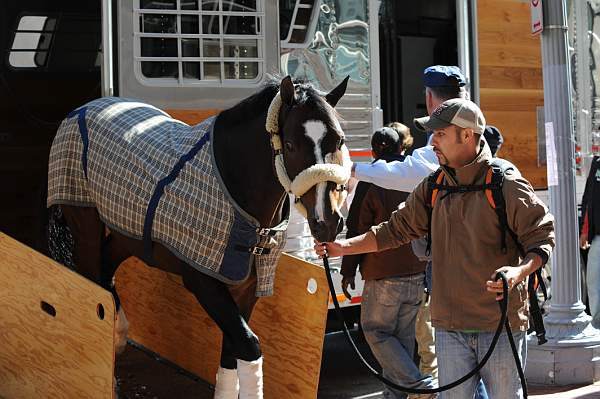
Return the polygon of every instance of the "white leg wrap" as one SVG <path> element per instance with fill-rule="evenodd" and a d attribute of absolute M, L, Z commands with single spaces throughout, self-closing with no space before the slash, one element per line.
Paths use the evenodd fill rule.
<path fill-rule="evenodd" d="M 261 356 L 259 359 L 250 362 L 238 359 L 237 362 L 238 374 L 240 385 L 240 399 L 263 399 L 263 378 L 262 367 L 263 359 Z"/>
<path fill-rule="evenodd" d="M 216 383 L 215 388 L 214 399 L 238 399 L 239 387 L 237 370 L 233 369 L 228 369 L 219 367 L 216 377 Z"/>

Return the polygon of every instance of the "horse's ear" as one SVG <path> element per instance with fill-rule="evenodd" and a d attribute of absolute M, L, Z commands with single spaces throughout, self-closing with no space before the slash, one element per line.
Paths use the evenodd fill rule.
<path fill-rule="evenodd" d="M 328 103 L 334 108 L 340 99 L 345 93 L 347 86 L 348 81 L 350 76 L 347 76 L 342 82 L 329 93 L 325 96 Z"/>
<path fill-rule="evenodd" d="M 295 101 L 295 89 L 291 78 L 288 74 L 281 82 L 280 87 L 280 92 L 281 98 L 283 103 L 289 105 L 293 105 Z"/>

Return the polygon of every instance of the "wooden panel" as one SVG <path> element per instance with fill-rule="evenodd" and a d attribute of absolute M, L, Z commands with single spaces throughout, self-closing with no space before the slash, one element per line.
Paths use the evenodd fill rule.
<path fill-rule="evenodd" d="M 495 43 L 486 43 L 480 41 L 479 50 L 479 55 L 482 65 L 497 65 L 513 67 L 534 67 L 541 64 L 541 59 L 539 51 L 537 52 L 530 47 L 524 46 L 522 47 L 518 45 L 518 42 L 509 46 Z"/>
<path fill-rule="evenodd" d="M 485 66 L 479 65 L 479 72 L 480 86 L 484 89 L 492 88 L 513 89 L 534 89 L 543 90 L 543 85 L 542 72 L 540 68 L 511 67 L 501 66 Z"/>
<path fill-rule="evenodd" d="M 546 169 L 545 165 L 539 168 L 537 164 L 537 125 L 535 112 L 527 111 L 484 111 L 487 123 L 498 127 L 502 133 L 505 141 L 498 155 L 513 162 L 519 169 L 525 178 L 529 180 L 534 187 L 544 187 L 547 185 L 546 176 Z"/>
<path fill-rule="evenodd" d="M 488 29 L 492 29 L 495 27 L 517 24 L 530 25 L 530 7 L 528 1 L 516 0 L 477 0 L 478 13 L 477 19 L 479 25 L 480 24 Z"/>
<path fill-rule="evenodd" d="M 327 309 L 328 292 L 326 279 L 323 268 L 284 254 L 278 265 L 274 296 L 260 299 L 255 309 L 250 324 L 260 340 L 264 356 L 265 399 L 292 398 L 316 398 L 318 385 Z M 146 266 L 136 258 L 131 258 L 122 264 L 117 273 L 117 288 L 130 324 L 130 338 L 184 368 L 213 384 L 219 360 L 221 333 L 194 298 L 182 285 L 180 278 Z M 312 278 L 316 281 L 317 291 L 312 295 L 307 290 L 308 281 Z"/>
<path fill-rule="evenodd" d="M 221 110 L 213 109 L 187 110 L 174 109 L 164 109 L 172 118 L 180 120 L 190 125 L 194 125 L 199 123 L 211 116 L 218 114 Z"/>
<path fill-rule="evenodd" d="M 478 38 L 480 89 L 480 105 L 486 117 L 487 123 L 498 127 L 502 133 L 505 141 L 498 155 L 515 163 L 525 177 L 537 188 L 546 188 L 546 167 L 538 167 L 537 138 L 537 125 L 536 110 L 538 106 L 543 106 L 543 86 L 540 39 L 530 34 L 530 14 L 528 2 L 517 0 L 478 0 Z"/>
<path fill-rule="evenodd" d="M 113 392 L 114 352 L 114 303 L 111 293 L 0 232 L 0 398 L 112 398 Z M 55 309 L 54 317 L 43 311 L 41 307 L 42 300 Z M 104 319 L 100 319 L 97 312 L 99 303 L 104 311 Z"/>
<path fill-rule="evenodd" d="M 480 105 L 482 110 L 491 111 L 526 111 L 530 112 L 535 111 L 535 107 L 543 104 L 543 90 L 531 89 L 521 89 L 517 90 L 513 89 L 480 88 Z"/>

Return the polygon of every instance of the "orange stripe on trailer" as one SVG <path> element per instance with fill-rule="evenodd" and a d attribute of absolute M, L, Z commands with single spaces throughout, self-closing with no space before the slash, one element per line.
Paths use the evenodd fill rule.
<path fill-rule="evenodd" d="M 351 304 L 355 304 L 363 302 L 362 301 L 362 296 L 353 296 L 350 301 Z M 348 300 L 344 294 L 343 293 L 341 294 L 337 294 L 336 297 L 339 303 L 342 303 L 348 301 Z M 329 298 L 329 303 L 333 303 L 333 300 L 331 296 Z"/>
<path fill-rule="evenodd" d="M 173 118 L 184 122 L 190 125 L 194 125 L 199 123 L 212 116 L 217 114 L 222 110 L 216 109 L 166 109 L 165 111 Z"/>
<path fill-rule="evenodd" d="M 347 301 L 347 300 L 346 296 L 342 293 L 343 294 L 337 294 L 336 297 L 338 301 L 338 303 L 341 303 Z M 333 303 L 333 299 L 331 295 L 330 295 L 329 299 L 329 303 Z"/>
<path fill-rule="evenodd" d="M 354 157 L 370 157 L 372 156 L 372 152 L 369 150 L 350 150 L 350 155 Z"/>

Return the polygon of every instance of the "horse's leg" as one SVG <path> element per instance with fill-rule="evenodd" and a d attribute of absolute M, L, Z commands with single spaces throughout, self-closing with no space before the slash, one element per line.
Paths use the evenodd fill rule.
<path fill-rule="evenodd" d="M 104 287 L 103 280 L 101 252 L 105 233 L 105 229 L 104 225 L 100 219 L 96 208 L 65 205 L 60 205 L 64 219 L 70 230 L 74 241 L 73 252 L 73 259 L 76 271 L 83 276 Z"/>
<path fill-rule="evenodd" d="M 117 311 L 115 327 L 115 352 L 118 356 L 125 350 L 127 343 L 127 336 L 129 324 L 119 298 L 113 279 L 119 265 L 132 255 L 128 242 L 133 240 L 128 239 L 112 231 L 107 238 L 102 253 L 102 257 L 104 269 L 110 277 L 110 290 L 114 297 Z"/>
<path fill-rule="evenodd" d="M 66 222 L 74 239 L 73 258 L 77 272 L 83 276 L 98 284 L 112 293 L 115 300 L 117 313 L 115 331 L 115 350 L 118 355 L 124 350 L 126 344 L 127 322 L 117 294 L 112 283 L 112 278 L 117 267 L 127 256 L 121 260 L 117 259 L 118 255 L 124 256 L 115 250 L 111 251 L 111 257 L 106 257 L 106 246 L 114 240 L 107 238 L 104 224 L 100 219 L 96 208 L 61 205 L 61 209 Z"/>
<path fill-rule="evenodd" d="M 236 363 L 240 387 L 240 399 L 263 398 L 262 363 L 262 355 L 258 339 L 249 327 L 229 290 L 225 284 L 186 265 L 182 271 L 183 282 L 186 288 L 194 294 L 207 313 L 219 327 L 230 344 L 230 351 L 235 354 Z"/>
<path fill-rule="evenodd" d="M 214 399 L 237 399 L 239 390 L 239 383 L 237 373 L 237 361 L 233 344 L 227 335 L 223 334 L 221 353 L 220 366 L 217 373 Z M 247 322 L 249 321 L 254 307 L 257 301 L 255 293 L 256 287 L 256 276 L 254 270 L 248 279 L 242 284 L 228 287 L 231 294 L 235 301 L 242 316 Z"/>

